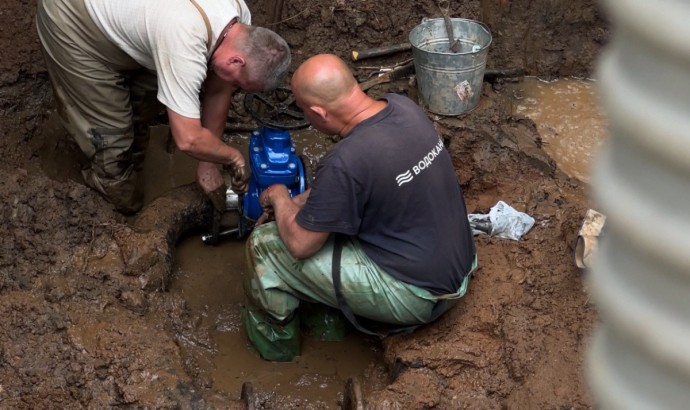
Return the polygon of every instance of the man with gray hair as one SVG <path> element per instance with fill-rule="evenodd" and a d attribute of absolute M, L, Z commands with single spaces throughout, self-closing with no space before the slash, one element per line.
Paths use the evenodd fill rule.
<path fill-rule="evenodd" d="M 223 143 L 221 139 L 233 92 L 240 89 L 250 92 L 266 91 L 281 85 L 290 64 L 290 50 L 285 40 L 271 30 L 250 25 L 251 15 L 244 0 L 38 0 L 37 27 L 60 116 L 65 126 L 90 161 L 90 168 L 82 171 L 86 184 L 100 192 L 122 213 L 131 214 L 141 209 L 143 196 L 139 177 L 148 140 L 147 124 L 155 115 L 160 102 L 166 107 L 173 139 L 180 150 L 199 160 L 197 179 L 204 192 L 209 193 L 225 186 L 218 166 L 226 166 L 232 177 L 233 190 L 245 191 L 248 175 L 245 159 L 238 150 Z"/>

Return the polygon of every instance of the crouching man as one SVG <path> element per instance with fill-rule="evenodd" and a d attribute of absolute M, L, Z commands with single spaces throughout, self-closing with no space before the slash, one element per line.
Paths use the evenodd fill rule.
<path fill-rule="evenodd" d="M 197 179 L 204 192 L 225 191 L 220 166 L 226 167 L 231 174 L 233 190 L 245 192 L 249 175 L 242 152 L 221 141 L 233 93 L 240 89 L 249 92 L 272 90 L 281 84 L 291 62 L 289 45 L 272 30 L 250 25 L 251 15 L 244 0 L 38 0 L 36 24 L 61 120 L 90 163 L 82 172 L 85 183 L 103 195 L 121 213 L 134 214 L 142 207 L 144 191 L 141 176 L 148 139 L 148 126 L 163 105 L 166 109 L 174 142 L 180 150 L 200 161 L 197 170 Z"/>
<path fill-rule="evenodd" d="M 475 248 L 462 194 L 450 158 L 432 123 L 417 105 L 404 96 L 389 94 L 379 101 L 365 94 L 344 62 L 334 55 L 316 55 L 302 64 L 292 77 L 292 89 L 298 105 L 316 129 L 330 135 L 337 134 L 342 138 L 321 161 L 310 189 L 292 199 L 284 185 L 271 185 L 260 196 L 260 204 L 276 221 L 256 226 L 247 243 L 247 273 L 245 289 L 250 302 L 241 315 L 251 342 L 266 360 L 289 361 L 299 354 L 299 326 L 295 312 L 301 300 L 320 303 L 339 309 L 361 330 L 367 331 L 359 322 L 361 318 L 395 326 L 406 327 L 428 323 L 436 319 L 467 291 L 470 274 L 476 266 Z"/>

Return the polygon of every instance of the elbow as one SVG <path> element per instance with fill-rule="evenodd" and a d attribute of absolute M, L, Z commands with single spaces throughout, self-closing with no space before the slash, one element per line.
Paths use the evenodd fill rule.
<path fill-rule="evenodd" d="M 194 153 L 195 151 L 196 144 L 194 138 L 190 137 L 183 137 L 176 140 L 176 144 L 179 150 L 187 154 Z"/>
<path fill-rule="evenodd" d="M 320 247 L 315 244 L 309 244 L 304 242 L 296 241 L 291 241 L 285 243 L 288 250 L 291 255 L 296 259 L 300 260 L 308 258 L 312 256 L 317 253 Z"/>
<path fill-rule="evenodd" d="M 199 130 L 179 130 L 177 133 L 173 132 L 173 138 L 178 149 L 183 152 L 187 154 L 193 154 L 197 152 L 199 148 L 201 136 Z"/>
<path fill-rule="evenodd" d="M 277 215 L 278 230 L 280 237 L 291 256 L 298 260 L 309 258 L 316 254 L 321 248 L 330 234 L 319 232 L 311 231 L 302 227 L 296 223 L 295 215 L 289 216 L 287 221 L 280 219 L 280 215 Z"/>
<path fill-rule="evenodd" d="M 288 246 L 287 248 L 292 257 L 296 259 L 300 260 L 308 258 L 314 254 L 316 252 L 312 252 L 306 249 L 302 248 L 292 245 L 293 246 Z"/>

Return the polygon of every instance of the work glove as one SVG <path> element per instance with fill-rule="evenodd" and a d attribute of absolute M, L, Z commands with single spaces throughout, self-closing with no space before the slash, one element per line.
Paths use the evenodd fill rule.
<path fill-rule="evenodd" d="M 234 165 L 234 164 L 227 168 L 227 170 L 231 177 L 231 187 L 233 191 L 239 194 L 246 192 L 248 188 L 248 184 L 250 176 L 250 172 L 248 167 L 244 162 L 241 166 Z"/>

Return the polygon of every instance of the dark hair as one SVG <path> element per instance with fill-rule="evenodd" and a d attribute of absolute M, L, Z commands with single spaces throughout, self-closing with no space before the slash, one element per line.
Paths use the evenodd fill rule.
<path fill-rule="evenodd" d="M 262 27 L 252 26 L 245 25 L 246 31 L 246 36 L 243 47 L 245 53 L 247 64 L 246 68 L 248 74 L 249 80 L 255 83 L 263 85 L 263 91 L 270 91 L 281 85 L 288 71 L 291 61 L 291 56 L 290 49 L 286 41 L 279 35 L 273 31 Z"/>

